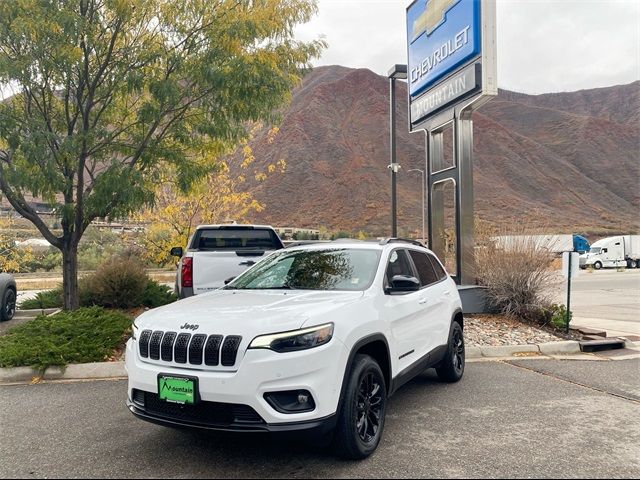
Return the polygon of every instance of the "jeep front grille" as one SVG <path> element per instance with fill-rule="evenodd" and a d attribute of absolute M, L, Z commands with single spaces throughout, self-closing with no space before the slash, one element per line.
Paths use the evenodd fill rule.
<path fill-rule="evenodd" d="M 141 357 L 171 363 L 198 365 L 217 366 L 233 367 L 236 363 L 238 351 L 242 340 L 241 336 L 229 336 L 225 338 L 220 335 L 210 335 L 182 333 L 145 330 L 140 334 L 139 345 L 139 353 Z"/>
<path fill-rule="evenodd" d="M 166 332 L 164 335 L 161 346 L 161 359 L 166 362 L 173 362 L 173 348 L 175 340 L 177 333 L 175 332 Z"/>
<path fill-rule="evenodd" d="M 205 364 L 208 366 L 219 366 L 219 356 L 220 348 L 223 337 L 219 335 L 210 335 L 206 343 L 205 350 Z"/>
<path fill-rule="evenodd" d="M 193 365 L 201 365 L 203 358 L 203 349 L 207 336 L 202 334 L 198 334 L 193 336 L 191 343 L 189 347 L 189 363 Z"/>
<path fill-rule="evenodd" d="M 179 334 L 175 343 L 174 352 L 174 359 L 176 363 L 187 364 L 187 356 L 188 346 L 191 338 L 191 334 L 185 333 Z"/>
<path fill-rule="evenodd" d="M 160 360 L 160 349 L 161 341 L 163 337 L 163 332 L 159 331 L 154 331 L 151 337 L 149 348 L 149 355 L 152 360 Z"/>
<path fill-rule="evenodd" d="M 242 337 L 236 336 L 230 336 L 225 339 L 222 349 L 221 358 L 221 362 L 223 366 L 231 366 L 235 365 L 237 352 L 241 341 Z"/>

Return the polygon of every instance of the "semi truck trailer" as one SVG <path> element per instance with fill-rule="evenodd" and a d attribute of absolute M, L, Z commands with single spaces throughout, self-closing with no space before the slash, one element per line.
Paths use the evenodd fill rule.
<path fill-rule="evenodd" d="M 602 239 L 592 244 L 590 250 L 586 253 L 580 256 L 580 267 L 583 268 L 591 267 L 595 269 L 623 267 L 630 268 L 640 268 L 640 235 L 622 235 Z"/>
<path fill-rule="evenodd" d="M 506 251 L 527 248 L 539 250 L 544 250 L 556 253 L 571 251 L 582 253 L 588 252 L 590 248 L 589 243 L 585 237 L 575 234 L 560 234 L 556 235 L 513 235 L 493 237 L 492 239 L 497 247 Z"/>

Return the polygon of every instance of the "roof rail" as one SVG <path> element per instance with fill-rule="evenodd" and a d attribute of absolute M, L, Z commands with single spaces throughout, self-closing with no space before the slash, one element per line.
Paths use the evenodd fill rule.
<path fill-rule="evenodd" d="M 386 245 L 390 243 L 407 243 L 418 246 L 424 247 L 426 246 L 422 243 L 416 240 L 406 239 L 401 238 L 389 237 L 390 238 L 385 238 L 380 241 L 379 244 L 382 245 Z"/>
<path fill-rule="evenodd" d="M 334 243 L 347 243 L 362 242 L 362 240 L 350 238 L 339 238 L 331 241 Z"/>

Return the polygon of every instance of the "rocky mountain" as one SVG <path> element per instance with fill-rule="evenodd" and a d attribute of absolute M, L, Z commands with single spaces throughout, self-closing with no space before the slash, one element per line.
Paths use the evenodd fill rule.
<path fill-rule="evenodd" d="M 476 214 L 479 218 L 507 229 L 516 223 L 534 224 L 556 233 L 638 231 L 640 225 L 640 81 L 633 84 L 567 93 L 558 93 L 534 96 L 504 90 L 474 115 L 474 181 Z M 253 220 L 282 226 L 319 227 L 352 231 L 363 229 L 375 234 L 388 234 L 390 221 L 389 138 L 388 116 L 389 88 L 387 79 L 368 70 L 333 66 L 314 69 L 293 93 L 291 103 L 284 111 L 279 133 L 274 142 L 268 142 L 266 130 L 257 134 L 252 143 L 257 162 L 265 165 L 281 159 L 287 161 L 287 172 L 249 186 L 267 208 Z M 425 167 L 424 135 L 408 133 L 406 89 L 401 83 L 398 94 L 398 161 L 403 167 L 398 179 L 399 224 L 405 233 L 417 232 L 421 225 L 421 175 L 409 169 Z"/>

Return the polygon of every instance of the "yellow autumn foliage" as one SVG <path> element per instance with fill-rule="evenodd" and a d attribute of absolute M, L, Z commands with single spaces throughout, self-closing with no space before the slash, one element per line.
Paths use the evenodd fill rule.
<path fill-rule="evenodd" d="M 15 244 L 15 240 L 12 236 L 8 234 L 8 230 L 12 227 L 12 221 L 9 219 L 0 219 L 0 272 L 13 273 L 19 273 L 25 270 L 28 264 L 34 260 L 33 251 L 29 248 L 18 248 Z"/>
<path fill-rule="evenodd" d="M 246 144 L 241 147 L 243 158 L 238 169 L 233 174 L 228 163 L 220 162 L 216 171 L 209 174 L 199 182 L 195 183 L 187 193 L 181 193 L 169 175 L 162 179 L 156 191 L 154 206 L 147 208 L 135 216 L 134 220 L 146 225 L 146 230 L 140 241 L 144 259 L 158 265 L 168 265 L 175 261 L 169 254 L 172 247 L 186 247 L 188 240 L 193 233 L 197 225 L 236 222 L 241 223 L 250 221 L 251 214 L 263 211 L 265 206 L 256 200 L 251 193 L 244 188 L 247 172 L 259 181 L 264 181 L 271 174 L 284 171 L 287 163 L 283 160 L 266 166 L 266 173 L 258 170 L 249 171 L 255 159 L 252 149 Z"/>

